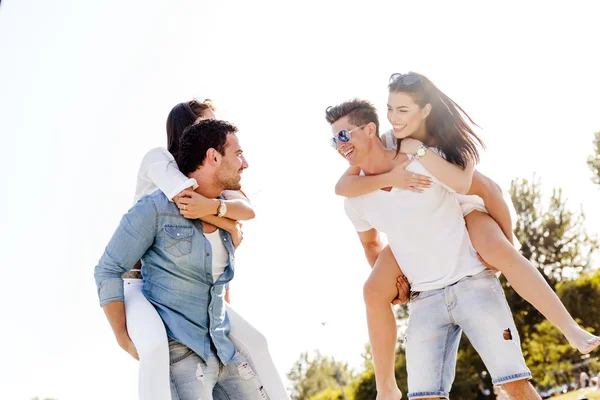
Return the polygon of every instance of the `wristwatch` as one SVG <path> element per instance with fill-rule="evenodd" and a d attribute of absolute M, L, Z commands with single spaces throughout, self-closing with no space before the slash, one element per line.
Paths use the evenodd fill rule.
<path fill-rule="evenodd" d="M 222 217 L 226 214 L 227 210 L 227 208 L 226 204 L 223 200 L 219 200 L 220 203 L 218 208 L 216 216 L 221 217 Z"/>
<path fill-rule="evenodd" d="M 426 154 L 426 150 L 429 148 L 423 144 L 421 144 L 415 151 L 413 154 L 413 156 L 417 159 L 421 158 L 422 157 Z"/>

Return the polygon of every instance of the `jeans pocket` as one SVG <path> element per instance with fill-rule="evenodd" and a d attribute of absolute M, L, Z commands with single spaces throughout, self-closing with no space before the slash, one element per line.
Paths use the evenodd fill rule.
<path fill-rule="evenodd" d="M 169 339 L 169 360 L 170 366 L 178 362 L 183 360 L 193 354 L 194 352 L 185 345 L 172 339 Z"/>
<path fill-rule="evenodd" d="M 192 245 L 193 227 L 187 226 L 180 226 L 166 225 L 164 228 L 164 242 L 163 247 L 166 252 L 176 257 L 179 257 L 190 254 L 192 249 Z"/>

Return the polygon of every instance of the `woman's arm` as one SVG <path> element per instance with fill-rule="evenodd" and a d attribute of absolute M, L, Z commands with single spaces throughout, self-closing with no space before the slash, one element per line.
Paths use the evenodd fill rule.
<path fill-rule="evenodd" d="M 489 214 L 499 225 L 507 239 L 512 245 L 513 241 L 512 220 L 510 211 L 508 206 L 504 199 L 503 193 L 499 185 L 489 178 L 475 170 L 471 187 L 467 194 L 470 195 L 476 195 L 482 198 L 485 206 Z"/>
<path fill-rule="evenodd" d="M 241 228 L 241 224 L 231 219 L 224 217 L 218 217 L 214 215 L 209 215 L 199 218 L 203 221 L 211 224 L 230 233 L 234 247 L 237 248 L 243 239 L 243 233 Z"/>
<path fill-rule="evenodd" d="M 354 197 L 366 194 L 388 186 L 387 174 L 367 176 L 360 176 L 360 168 L 352 165 L 342 176 L 338 181 L 335 187 L 335 191 L 336 195 L 347 197 Z"/>
<path fill-rule="evenodd" d="M 226 190 L 223 193 L 227 207 L 226 217 L 239 221 L 245 221 L 255 219 L 255 211 L 247 196 L 241 191 Z"/>
<path fill-rule="evenodd" d="M 418 159 L 423 165 L 434 177 L 453 190 L 461 194 L 466 194 L 471 186 L 471 182 L 473 178 L 474 168 L 474 163 L 470 161 L 464 170 L 458 166 L 449 162 L 430 148 L 424 153 L 426 154 Z M 401 141 L 400 148 L 401 153 L 413 154 L 422 143 L 416 139 L 406 138 Z"/>
<path fill-rule="evenodd" d="M 187 189 L 177 195 L 176 203 L 179 208 L 181 213 L 185 218 L 192 219 L 201 219 L 207 216 L 216 215 L 221 201 L 225 203 L 226 207 L 226 211 L 223 216 L 233 220 L 249 220 L 255 218 L 255 213 L 254 209 L 247 199 L 240 197 L 222 200 L 207 198 L 191 190 Z M 231 191 L 228 191 L 223 193 L 231 198 Z"/>
<path fill-rule="evenodd" d="M 167 197 L 170 200 L 186 188 L 190 188 L 194 189 L 198 186 L 195 179 L 189 178 L 180 172 L 176 163 L 172 155 L 165 148 L 156 148 L 149 151 L 144 157 L 139 169 L 138 178 L 144 180 L 148 180 L 154 183 Z"/>
<path fill-rule="evenodd" d="M 362 195 L 389 187 L 397 187 L 417 192 L 421 192 L 430 185 L 431 179 L 426 176 L 406 171 L 406 168 L 411 160 L 405 160 L 389 172 L 383 174 L 367 176 L 359 176 L 360 168 L 353 166 L 348 169 L 340 179 L 336 185 L 335 194 L 346 197 L 353 197 Z"/>

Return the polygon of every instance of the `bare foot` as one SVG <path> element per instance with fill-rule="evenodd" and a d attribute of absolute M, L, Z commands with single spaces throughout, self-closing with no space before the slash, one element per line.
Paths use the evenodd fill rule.
<path fill-rule="evenodd" d="M 580 327 L 576 331 L 567 338 L 571 346 L 576 349 L 583 354 L 588 354 L 599 346 L 600 346 L 600 337 L 594 335 Z"/>
<path fill-rule="evenodd" d="M 600 345 L 600 337 L 594 336 L 593 338 L 589 339 L 585 345 L 577 348 L 582 354 L 587 354 L 594 350 L 595 349 Z"/>
<path fill-rule="evenodd" d="M 402 393 L 397 387 L 394 391 L 387 393 L 382 393 L 378 392 L 377 395 L 376 400 L 400 400 L 402 397 Z"/>

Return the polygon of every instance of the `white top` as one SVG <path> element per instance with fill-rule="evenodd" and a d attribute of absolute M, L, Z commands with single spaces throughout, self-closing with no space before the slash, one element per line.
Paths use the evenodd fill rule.
<path fill-rule="evenodd" d="M 134 200 L 134 203 L 144 196 L 153 192 L 159 188 L 167 197 L 170 200 L 183 190 L 190 187 L 194 189 L 198 187 L 196 180 L 188 177 L 181 173 L 172 154 L 164 148 L 159 147 L 151 150 L 144 156 L 139 169 Z"/>
<path fill-rule="evenodd" d="M 458 200 L 461 205 L 469 202 L 469 210 L 478 209 L 482 211 L 487 212 L 482 198 L 476 195 L 456 194 Z M 388 130 L 383 134 L 384 146 L 388 149 L 395 149 L 395 143 L 393 135 L 392 130 Z M 510 204 L 512 205 L 512 201 Z"/>
<path fill-rule="evenodd" d="M 406 169 L 432 178 L 432 186 L 421 193 L 395 188 L 388 192 L 380 190 L 360 196 L 345 199 L 345 211 L 359 233 L 373 228 L 386 234 L 391 249 L 400 267 L 408 279 L 413 291 L 424 291 L 442 288 L 456 282 L 466 276 L 476 274 L 486 269 L 479 260 L 469 238 L 462 212 L 455 192 L 431 175 L 418 160 L 413 159 Z"/>
<path fill-rule="evenodd" d="M 229 256 L 227 250 L 224 245 L 220 237 L 219 232 L 219 228 L 215 232 L 209 233 L 203 233 L 210 243 L 212 251 L 212 268 L 213 282 L 216 282 L 221 275 L 225 270 L 228 264 Z"/>

